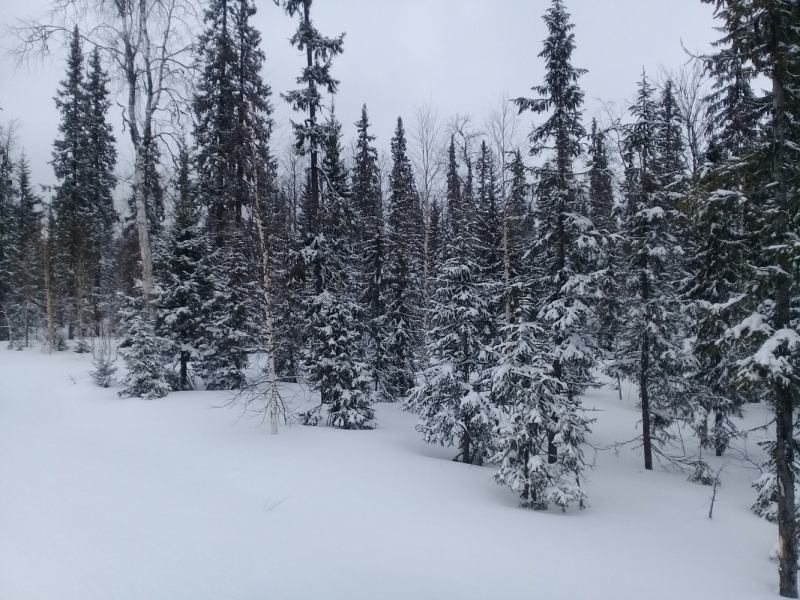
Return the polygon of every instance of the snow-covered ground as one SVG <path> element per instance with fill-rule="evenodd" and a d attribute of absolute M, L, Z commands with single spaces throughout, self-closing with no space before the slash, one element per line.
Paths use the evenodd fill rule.
<path fill-rule="evenodd" d="M 777 566 L 767 558 L 777 538 L 777 528 L 749 512 L 756 493 L 749 486 L 756 473 L 735 460 L 724 469 L 712 520 L 708 518 L 711 489 L 687 482 L 685 474 L 645 470 L 636 450 L 586 452 L 596 467 L 588 473 L 589 509 L 539 513 L 518 508 L 516 495 L 494 483 L 492 467 L 472 467 L 452 462 L 453 449 L 425 445 L 414 430 L 415 418 L 394 405 L 377 406 L 378 430 L 361 432 L 297 426 L 283 428 L 276 438 L 256 419 L 241 418 L 241 408 L 226 406 L 226 394 L 206 392 L 173 393 L 161 400 L 118 399 L 115 389 L 99 389 L 89 377 L 91 356 L 66 353 L 45 357 L 37 351 L 0 351 L 0 600 L 308 599 L 457 599 L 760 600 L 777 596 Z M 586 397 L 586 406 L 598 408 L 590 442 L 600 447 L 635 437 L 637 414 L 633 399 L 621 403 L 613 390 L 594 390 Z M 769 420 L 764 406 L 750 407 L 745 425 L 752 428 Z M 746 446 L 759 459 L 753 435 Z"/>

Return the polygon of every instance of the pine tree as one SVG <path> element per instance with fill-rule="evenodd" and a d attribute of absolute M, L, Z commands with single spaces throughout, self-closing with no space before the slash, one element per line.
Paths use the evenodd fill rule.
<path fill-rule="evenodd" d="M 597 234 L 590 220 L 581 210 L 581 191 L 573 170 L 573 162 L 581 152 L 581 140 L 586 135 L 580 119 L 584 95 L 578 84 L 578 78 L 586 71 L 573 67 L 571 60 L 575 45 L 573 26 L 561 0 L 554 0 L 543 17 L 549 33 L 540 56 L 546 60 L 545 83 L 532 89 L 540 96 L 535 99 L 520 98 L 515 101 L 520 110 L 531 110 L 537 113 L 550 113 L 546 121 L 531 132 L 532 154 L 539 155 L 548 145 L 553 147 L 555 155 L 535 171 L 537 178 L 537 213 L 539 224 L 539 238 L 537 242 L 537 272 L 532 284 L 538 292 L 537 318 L 548 339 L 545 361 L 552 363 L 552 377 L 565 383 L 569 390 L 567 408 L 579 406 L 574 400 L 593 382 L 592 369 L 596 359 L 595 339 L 590 334 L 591 310 L 595 295 L 596 266 L 600 254 Z M 548 462 L 553 465 L 558 462 L 558 442 L 568 444 L 568 440 L 557 439 L 557 429 L 549 431 Z M 568 420 L 580 420 L 579 415 L 571 415 Z M 572 449 L 567 445 L 562 450 L 571 453 Z M 557 409 L 554 414 L 566 413 Z"/>
<path fill-rule="evenodd" d="M 419 305 L 419 295 L 422 258 L 422 214 L 415 186 L 411 164 L 407 154 L 405 133 L 402 120 L 398 118 L 395 134 L 391 142 L 393 166 L 390 176 L 390 189 L 386 262 L 383 280 L 385 287 L 386 306 L 384 321 L 387 377 L 386 384 L 390 396 L 396 399 L 404 397 L 414 385 L 414 361 L 418 340 L 417 330 L 419 318 L 415 307 Z"/>

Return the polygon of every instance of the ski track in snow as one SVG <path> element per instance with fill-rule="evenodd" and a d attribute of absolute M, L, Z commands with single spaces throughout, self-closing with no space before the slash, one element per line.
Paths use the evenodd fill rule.
<path fill-rule="evenodd" d="M 16 352 L 0 350 L 0 600 L 284 599 L 351 600 L 547 598 L 551 600 L 762 600 L 777 597 L 778 566 L 767 558 L 777 539 L 777 528 L 755 516 L 749 509 L 757 494 L 749 485 L 758 472 L 730 464 L 723 473 L 712 520 L 708 518 L 711 488 L 686 482 L 687 474 L 643 470 L 641 454 L 632 449 L 598 452 L 587 448 L 589 502 L 587 510 L 535 512 L 518 508 L 516 495 L 493 482 L 493 468 L 452 463 L 455 449 L 425 445 L 414 428 L 416 418 L 394 405 L 377 405 L 378 430 L 342 431 L 329 428 L 283 427 L 275 438 L 260 419 L 241 418 L 241 408 L 224 406 L 230 396 L 214 392 L 173 393 L 162 400 L 118 399 L 118 388 L 102 389 L 91 383 L 91 355 Z M 590 390 L 584 406 L 599 409 L 590 439 L 597 447 L 634 438 L 639 414 L 632 399 L 620 402 L 614 389 Z M 753 427 L 770 420 L 766 406 L 749 406 L 744 426 Z M 751 435 L 746 448 L 757 457 L 755 438 Z M 708 459 L 713 468 L 722 464 L 713 456 Z"/>

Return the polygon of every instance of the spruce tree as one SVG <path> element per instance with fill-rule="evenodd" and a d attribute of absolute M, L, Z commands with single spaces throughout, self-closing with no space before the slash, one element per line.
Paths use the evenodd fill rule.
<path fill-rule="evenodd" d="M 682 303 L 677 286 L 681 273 L 682 250 L 675 232 L 680 216 L 669 193 L 670 170 L 664 162 L 664 147 L 663 130 L 654 88 L 643 75 L 636 102 L 629 110 L 637 121 L 628 127 L 624 141 L 626 155 L 626 175 L 625 190 L 627 209 L 621 232 L 625 244 L 624 275 L 627 292 L 622 301 L 622 319 L 616 350 L 616 365 L 622 374 L 638 383 L 642 416 L 642 442 L 646 469 L 652 470 L 653 440 L 662 445 L 667 439 L 667 428 L 677 416 L 687 410 L 687 385 L 682 374 L 692 365 L 683 351 L 682 344 L 687 332 Z"/>
<path fill-rule="evenodd" d="M 596 360 L 595 339 L 590 333 L 599 247 L 597 233 L 588 217 L 581 213 L 581 192 L 572 165 L 581 152 L 585 131 L 581 122 L 581 111 L 584 95 L 578 84 L 578 79 L 585 71 L 572 66 L 572 56 L 575 46 L 573 27 L 562 1 L 554 0 L 543 17 L 549 33 L 540 56 L 545 59 L 545 79 L 542 85 L 533 88 L 539 97 L 534 99 L 521 98 L 514 101 L 521 111 L 531 110 L 537 113 L 549 113 L 547 120 L 533 130 L 530 136 L 532 155 L 539 155 L 548 147 L 553 147 L 554 155 L 535 171 L 537 178 L 537 215 L 539 223 L 539 238 L 537 242 L 537 273 L 531 283 L 538 292 L 537 319 L 547 336 L 546 359 L 552 366 L 552 376 L 568 385 L 569 393 L 566 408 L 578 410 L 579 403 L 572 402 L 593 382 L 592 369 Z M 573 452 L 568 440 L 559 439 L 554 428 L 549 434 L 548 460 L 551 465 L 558 462 L 559 443 L 564 444 L 563 452 Z M 569 420 L 584 421 L 578 414 L 569 413 Z"/>
<path fill-rule="evenodd" d="M 362 108 L 361 119 L 356 123 L 357 131 L 356 151 L 351 178 L 351 193 L 359 221 L 360 247 L 363 265 L 362 301 L 367 315 L 370 347 L 369 360 L 372 369 L 373 389 L 378 399 L 389 399 L 386 389 L 386 351 L 384 346 L 387 332 L 384 331 L 385 295 L 383 278 L 386 255 L 386 238 L 384 228 L 382 193 L 378 165 L 378 154 L 373 144 L 376 137 L 369 133 L 369 123 L 366 104 Z"/>
<path fill-rule="evenodd" d="M 53 167 L 58 182 L 52 204 L 55 221 L 53 236 L 54 281 L 62 318 L 67 322 L 70 338 L 76 333 L 80 336 L 97 334 L 102 319 L 110 313 L 114 290 L 112 247 L 113 228 L 117 218 L 113 202 L 116 157 L 115 142 L 107 116 L 110 105 L 106 74 L 103 69 L 97 49 L 90 56 L 87 72 L 84 76 L 81 37 L 76 27 L 71 36 L 66 76 L 56 98 L 56 104 L 61 114 L 58 139 L 54 142 Z"/>
<path fill-rule="evenodd" d="M 198 148 L 195 158 L 198 198 L 207 211 L 207 225 L 213 251 L 206 261 L 209 292 L 203 307 L 203 322 L 200 328 L 202 349 L 199 368 L 208 387 L 215 389 L 240 388 L 246 383 L 243 371 L 248 361 L 248 354 L 260 348 L 257 331 L 266 326 L 263 307 L 259 311 L 259 265 L 263 252 L 258 254 L 253 251 L 259 245 L 245 216 L 249 213 L 255 218 L 255 209 L 267 208 L 265 200 L 273 191 L 274 164 L 270 155 L 269 140 L 272 124 L 271 118 L 270 89 L 260 77 L 265 54 L 259 49 L 260 33 L 250 24 L 257 10 L 251 0 L 218 0 L 210 4 L 204 14 L 205 30 L 200 38 L 202 51 L 197 61 L 201 75 L 193 101 L 195 120 L 194 134 Z"/>
<path fill-rule="evenodd" d="M 422 213 L 414 181 L 411 163 L 408 157 L 405 134 L 402 119 L 398 118 L 395 134 L 391 141 L 393 167 L 390 176 L 390 187 L 386 265 L 383 278 L 386 300 L 384 323 L 387 373 L 386 384 L 390 396 L 395 399 L 405 397 L 414 385 L 414 363 L 418 340 L 418 313 L 423 241 Z"/>
<path fill-rule="evenodd" d="M 563 510 L 576 501 L 583 508 L 587 492 L 581 487 L 584 461 L 581 447 L 589 427 L 578 399 L 572 392 L 568 384 L 554 375 L 548 352 L 548 337 L 536 320 L 536 299 L 527 285 L 518 303 L 512 321 L 503 328 L 503 341 L 494 346 L 496 366 L 489 374 L 491 397 L 495 408 L 494 433 L 497 448 L 492 460 L 498 465 L 494 480 L 507 486 L 520 495 L 522 507 L 543 510 L 552 504 Z M 560 441 L 556 462 L 550 460 L 553 431 Z"/>
<path fill-rule="evenodd" d="M 187 149 L 182 145 L 179 150 L 173 221 L 160 243 L 156 254 L 155 273 L 161 287 L 158 308 L 159 335 L 169 342 L 169 359 L 179 367 L 178 390 L 191 389 L 192 384 L 189 372 L 190 365 L 199 359 L 201 347 L 199 329 L 203 320 L 202 307 L 206 288 L 204 259 L 208 250 L 207 238 L 200 222 L 195 190 L 190 171 L 190 159 Z"/>
<path fill-rule="evenodd" d="M 421 416 L 417 428 L 423 435 L 426 442 L 447 445 L 457 444 L 460 451 L 456 458 L 467 464 L 481 464 L 492 448 L 491 430 L 493 414 L 486 382 L 486 363 L 487 357 L 486 330 L 494 316 L 487 298 L 480 265 L 476 257 L 478 249 L 476 216 L 473 206 L 461 205 L 449 216 L 455 232 L 447 242 L 444 261 L 439 270 L 431 300 L 431 323 L 426 351 L 428 362 L 424 370 L 422 382 L 411 392 L 405 407 Z"/>
<path fill-rule="evenodd" d="M 13 219 L 11 243 L 8 249 L 7 261 L 10 289 L 4 307 L 8 317 L 11 330 L 11 338 L 19 348 L 31 346 L 31 334 L 42 324 L 45 313 L 44 285 L 42 268 L 43 254 L 41 199 L 33 192 L 27 159 L 23 153 L 18 163 L 17 168 L 16 202 L 13 206 Z"/>
<path fill-rule="evenodd" d="M 332 116 L 327 125 L 321 169 L 323 177 L 320 231 L 320 246 L 316 250 L 316 257 L 322 269 L 323 293 L 312 295 L 307 302 L 307 331 L 305 365 L 312 387 L 320 392 L 322 404 L 327 406 L 327 424 L 346 429 L 366 429 L 374 427 L 374 412 L 371 406 L 370 384 L 371 374 L 366 362 L 364 339 L 367 332 L 365 314 L 358 301 L 356 284 L 362 279 L 358 268 L 358 235 L 356 225 L 357 212 L 352 205 L 352 196 L 347 179 L 347 172 L 341 159 L 341 126 Z M 317 410 L 306 415 L 307 420 L 316 419 Z"/>
<path fill-rule="evenodd" d="M 332 59 L 342 53 L 344 34 L 334 38 L 324 37 L 314 26 L 310 16 L 310 11 L 313 0 L 283 0 L 284 9 L 289 16 L 299 16 L 299 26 L 290 43 L 306 53 L 307 63 L 297 81 L 303 88 L 290 91 L 282 96 L 296 112 L 307 113 L 307 119 L 301 123 L 292 123 L 295 135 L 297 149 L 309 157 L 309 184 L 307 192 L 305 237 L 304 244 L 308 263 L 312 267 L 315 293 L 320 295 L 324 289 L 322 267 L 314 249 L 319 246 L 319 240 L 315 240 L 320 228 L 320 184 L 319 161 L 322 144 L 326 134 L 325 124 L 321 122 L 321 113 L 323 106 L 323 90 L 333 95 L 337 91 L 339 83 L 331 74 Z"/>
<path fill-rule="evenodd" d="M 120 344 L 120 354 L 126 367 L 126 373 L 121 382 L 124 387 L 118 394 L 124 397 L 140 397 L 147 400 L 157 399 L 166 396 L 170 390 L 167 371 L 164 367 L 164 354 L 165 350 L 163 340 L 156 334 L 154 322 L 144 301 L 142 294 L 135 291 L 133 295 L 122 297 L 120 318 L 123 326 L 123 339 Z"/>
<path fill-rule="evenodd" d="M 56 98 L 56 104 L 62 117 L 59 126 L 59 137 L 54 143 L 53 159 L 52 164 L 58 181 L 52 203 L 55 220 L 53 261 L 62 319 L 66 321 L 70 340 L 76 333 L 83 336 L 91 281 L 88 269 L 90 261 L 89 249 L 90 227 L 92 216 L 84 188 L 87 162 L 86 99 L 84 85 L 83 58 L 80 34 L 76 26 L 71 37 L 67 62 L 66 77 L 62 82 Z"/>
<path fill-rule="evenodd" d="M 779 539 L 780 596 L 798 598 L 797 565 L 798 560 L 794 420 L 798 390 L 797 381 L 800 335 L 795 324 L 794 308 L 797 304 L 796 249 L 800 172 L 796 158 L 796 150 L 800 137 L 800 92 L 795 81 L 800 63 L 800 34 L 796 25 L 800 20 L 800 4 L 791 0 L 774 0 L 770 2 L 751 2 L 743 0 L 715 0 L 716 16 L 721 19 L 723 36 L 713 62 L 724 67 L 738 62 L 753 69 L 753 76 L 766 76 L 771 87 L 765 101 L 765 134 L 759 138 L 752 151 L 742 153 L 741 169 L 752 174 L 751 181 L 757 178 L 759 185 L 748 189 L 751 202 L 757 203 L 752 242 L 755 247 L 757 286 L 753 286 L 754 312 L 733 329 L 733 336 L 747 339 L 747 357 L 740 362 L 740 374 L 759 392 L 768 398 L 775 414 L 776 434 L 774 465 L 777 483 L 777 515 Z"/>
<path fill-rule="evenodd" d="M 92 305 L 96 330 L 101 321 L 111 315 L 116 287 L 114 272 L 113 242 L 114 228 L 118 218 L 114 205 L 113 193 L 116 186 L 114 171 L 116 164 L 116 149 L 111 124 L 107 122 L 107 115 L 111 105 L 108 88 L 108 77 L 102 67 L 99 51 L 95 49 L 90 55 L 84 90 L 86 103 L 85 124 L 87 144 L 87 159 L 84 186 L 92 216 L 90 239 L 92 262 Z"/>
<path fill-rule="evenodd" d="M 0 340 L 6 341 L 11 339 L 10 324 L 8 320 L 8 305 L 11 291 L 10 262 L 12 255 L 12 244 L 15 232 L 13 227 L 16 202 L 16 191 L 14 183 L 14 165 L 11 155 L 12 137 L 10 129 L 2 128 L 0 132 Z"/>
<path fill-rule="evenodd" d="M 602 236 L 604 247 L 602 269 L 599 273 L 598 286 L 599 296 L 595 308 L 598 330 L 598 346 L 608 356 L 612 356 L 618 330 L 620 326 L 621 313 L 619 304 L 622 293 L 619 262 L 621 238 L 618 233 L 618 212 L 615 207 L 613 184 L 613 177 L 610 167 L 605 133 L 599 130 L 597 122 L 593 119 L 590 135 L 590 142 L 588 150 L 588 199 L 590 215 L 593 223 Z M 609 374 L 619 376 L 613 364 L 605 369 Z"/>

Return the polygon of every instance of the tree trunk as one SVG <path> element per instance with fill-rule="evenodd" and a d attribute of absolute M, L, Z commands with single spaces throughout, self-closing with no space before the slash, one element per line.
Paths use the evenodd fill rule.
<path fill-rule="evenodd" d="M 718 457 L 723 455 L 725 449 L 725 445 L 723 442 L 722 437 L 719 433 L 724 419 L 724 415 L 721 411 L 717 411 L 715 417 L 715 433 L 714 437 L 715 445 L 715 452 Z"/>
<path fill-rule="evenodd" d="M 145 186 L 146 148 L 144 142 L 140 140 L 136 143 L 136 157 L 134 167 L 134 194 L 136 214 L 135 219 L 138 237 L 142 270 L 142 292 L 144 301 L 151 316 L 153 315 L 153 308 L 151 304 L 153 285 L 153 266 L 146 209 Z"/>
<path fill-rule="evenodd" d="M 44 275 L 47 321 L 46 346 L 46 350 L 49 355 L 53 352 L 54 344 L 54 317 L 53 300 L 51 280 L 51 272 L 49 243 L 49 239 L 44 252 Z"/>
<path fill-rule="evenodd" d="M 792 468 L 794 461 L 793 434 L 793 404 L 789 390 L 782 386 L 776 393 L 776 470 L 778 481 L 778 507 L 780 595 L 789 598 L 798 598 L 797 577 L 798 550 L 797 543 L 797 517 L 795 509 L 794 473 Z"/>
<path fill-rule="evenodd" d="M 776 439 L 776 472 L 778 483 L 779 575 L 780 596 L 798 599 L 797 572 L 798 553 L 797 532 L 797 515 L 795 510 L 793 417 L 795 400 L 791 388 L 779 382 L 775 395 Z M 773 104 L 772 122 L 773 126 L 773 177 L 775 184 L 777 211 L 775 227 L 776 243 L 791 243 L 788 218 L 791 208 L 788 201 L 788 187 L 785 170 L 789 160 L 786 151 L 787 144 L 785 126 L 787 106 L 785 91 L 790 82 L 784 51 L 776 41 L 778 24 L 773 22 L 773 47 L 775 67 L 772 72 Z M 791 275 L 794 271 L 790 258 L 784 253 L 780 258 L 782 268 L 776 272 L 775 317 L 775 330 L 790 327 L 790 303 Z"/>
<path fill-rule="evenodd" d="M 462 434 L 461 439 L 461 450 L 462 462 L 466 464 L 472 464 L 471 447 L 471 438 L 467 428 L 465 427 Z"/>
<path fill-rule="evenodd" d="M 265 318 L 267 329 L 267 344 L 269 389 L 268 400 L 270 418 L 271 434 L 277 435 L 278 429 L 277 379 L 274 340 L 274 325 L 271 300 L 271 285 L 269 269 L 270 264 L 268 243 L 264 229 L 259 198 L 258 159 L 254 137 L 253 146 L 254 193 L 252 197 L 252 206 L 259 238 L 259 244 L 261 253 L 262 279 L 262 290 Z"/>
<path fill-rule="evenodd" d="M 639 383 L 640 389 L 640 396 L 642 415 L 642 426 L 643 446 L 645 465 L 646 470 L 653 470 L 652 455 L 651 430 L 650 417 L 648 386 L 649 354 L 649 338 L 646 332 L 643 333 L 641 351 L 641 363 Z"/>
<path fill-rule="evenodd" d="M 180 360 L 180 390 L 189 390 L 188 375 L 188 365 L 190 358 L 189 352 L 185 351 L 181 351 Z"/>
<path fill-rule="evenodd" d="M 557 447 L 555 444 L 555 433 L 552 429 L 548 429 L 547 436 L 547 441 L 548 445 L 547 449 L 548 455 L 548 464 L 555 464 L 557 461 Z M 562 376 L 562 366 L 560 360 L 556 359 L 553 364 L 553 373 L 555 378 L 561 380 Z"/>

